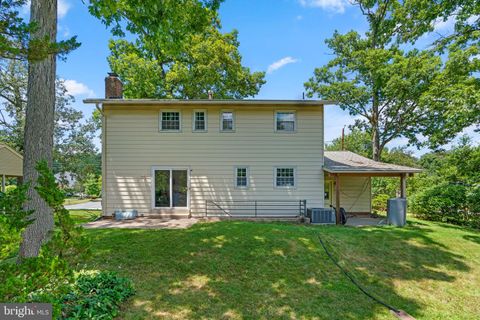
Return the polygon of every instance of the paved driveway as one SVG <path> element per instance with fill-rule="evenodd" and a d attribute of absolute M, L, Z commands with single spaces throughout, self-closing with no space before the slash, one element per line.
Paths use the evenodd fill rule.
<path fill-rule="evenodd" d="M 65 206 L 66 209 L 71 210 L 100 210 L 102 209 L 101 205 L 101 201 L 90 201 L 84 203 L 69 205 Z"/>

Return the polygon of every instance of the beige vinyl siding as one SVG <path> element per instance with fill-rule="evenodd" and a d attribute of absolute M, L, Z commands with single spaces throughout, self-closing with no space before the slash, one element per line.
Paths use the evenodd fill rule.
<path fill-rule="evenodd" d="M 340 176 L 340 200 L 341 206 L 345 209 L 347 213 L 371 213 L 371 177 Z M 333 187 L 332 198 L 332 202 L 334 207 L 336 202 L 335 191 Z"/>
<path fill-rule="evenodd" d="M 111 215 L 115 209 L 137 209 L 142 214 L 159 213 L 160 209 L 152 209 L 152 167 L 190 167 L 190 207 L 188 211 L 178 209 L 175 213 L 198 215 L 204 214 L 206 200 L 307 200 L 308 207 L 323 207 L 323 107 L 315 106 L 302 106 L 295 110 L 297 117 L 297 131 L 293 134 L 274 133 L 274 112 L 281 110 L 292 110 L 292 105 L 287 108 L 246 106 L 234 107 L 210 106 L 207 113 L 208 125 L 208 132 L 193 132 L 192 127 L 193 111 L 200 108 L 192 106 L 170 108 L 161 106 L 135 107 L 105 106 L 104 161 L 105 176 L 104 214 Z M 177 110 L 181 112 L 182 125 L 181 132 L 159 132 L 159 117 L 160 111 Z M 274 167 L 296 167 L 296 188 L 279 189 L 274 187 Z M 220 111 L 229 109 L 234 112 L 235 132 L 220 132 Z M 244 166 L 249 168 L 249 187 L 245 189 L 235 187 L 234 167 Z"/>
<path fill-rule="evenodd" d="M 23 161 L 22 157 L 12 150 L 6 146 L 0 145 L 0 175 L 15 176 L 19 177 L 23 176 Z"/>

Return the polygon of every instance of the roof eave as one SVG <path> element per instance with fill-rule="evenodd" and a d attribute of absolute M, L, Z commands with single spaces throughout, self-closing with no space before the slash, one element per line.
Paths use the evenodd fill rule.
<path fill-rule="evenodd" d="M 326 168 L 324 166 L 323 170 L 329 173 L 336 174 L 366 174 L 370 173 L 375 174 L 407 174 L 420 173 L 424 170 L 419 169 L 403 170 L 338 170 Z"/>
<path fill-rule="evenodd" d="M 311 106 L 319 105 L 333 105 L 337 102 L 329 100 L 267 100 L 245 99 L 244 100 L 236 99 L 227 100 L 221 99 L 215 99 L 211 100 L 205 99 L 200 100 L 160 99 L 102 99 L 95 98 L 91 99 L 85 99 L 82 101 L 86 104 L 122 105 L 183 105 L 181 104 L 188 105 L 313 105 Z"/>

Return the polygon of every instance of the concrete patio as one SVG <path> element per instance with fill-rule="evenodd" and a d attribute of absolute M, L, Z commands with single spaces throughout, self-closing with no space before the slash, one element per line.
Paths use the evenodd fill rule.
<path fill-rule="evenodd" d="M 375 226 L 386 225 L 387 223 L 386 218 L 384 217 L 360 217 L 354 216 L 356 217 L 351 217 L 347 219 L 346 226 L 360 227 L 369 226 Z"/>
<path fill-rule="evenodd" d="M 122 220 L 118 221 L 113 219 L 102 219 L 84 224 L 83 223 L 83 227 L 89 229 L 115 228 L 134 229 L 185 229 L 190 227 L 199 221 L 199 219 L 193 218 L 171 219 L 157 219 L 140 217 L 132 220 Z"/>

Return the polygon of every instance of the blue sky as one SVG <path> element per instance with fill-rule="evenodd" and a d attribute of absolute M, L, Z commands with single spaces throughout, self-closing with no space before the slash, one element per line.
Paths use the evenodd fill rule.
<path fill-rule="evenodd" d="M 315 68 L 324 64 L 332 57 L 324 42 L 336 30 L 342 33 L 353 29 L 363 33 L 367 27 L 364 18 L 356 7 L 350 5 L 347 0 L 227 0 L 221 5 L 220 14 L 223 30 L 227 32 L 235 29 L 239 30 L 240 51 L 243 57 L 243 64 L 255 71 L 267 71 L 266 78 L 267 82 L 255 98 L 264 99 L 301 99 L 304 90 L 303 83 L 310 78 Z M 61 40 L 77 34 L 78 41 L 82 43 L 81 47 L 69 55 L 66 62 L 58 62 L 58 76 L 65 79 L 68 90 L 76 99 L 75 107 L 88 115 L 93 111 L 93 106 L 82 104 L 82 98 L 104 97 L 104 78 L 109 69 L 106 58 L 109 54 L 108 41 L 112 36 L 101 22 L 89 14 L 86 6 L 79 0 L 59 0 L 59 19 L 58 36 Z M 342 127 L 353 123 L 353 117 L 335 106 L 327 106 L 325 113 L 325 140 L 329 141 L 340 135 Z M 453 20 L 438 23 L 437 31 L 446 31 L 453 26 Z M 395 146 L 404 143 L 403 139 L 397 139 L 388 146 Z M 419 155 L 427 151 L 412 149 Z M 429 39 L 423 39 L 426 44 Z"/>

